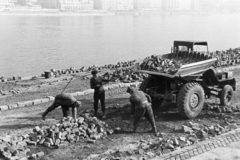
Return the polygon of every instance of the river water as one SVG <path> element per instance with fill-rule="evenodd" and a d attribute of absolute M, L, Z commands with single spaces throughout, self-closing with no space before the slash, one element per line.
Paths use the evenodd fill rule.
<path fill-rule="evenodd" d="M 7 76 L 20 75 L 24 76 L 33 75 L 39 75 L 45 71 L 52 68 L 57 69 L 65 69 L 71 67 L 80 68 L 81 66 L 100 65 L 114 63 L 141 58 L 154 54 L 162 54 L 170 52 L 174 40 L 187 40 L 208 41 L 210 51 L 221 50 L 232 48 L 240 47 L 240 14 L 212 14 L 178 15 L 143 15 L 137 16 L 131 15 L 109 16 L 52 16 L 30 15 L 0 15 L 0 76 Z"/>

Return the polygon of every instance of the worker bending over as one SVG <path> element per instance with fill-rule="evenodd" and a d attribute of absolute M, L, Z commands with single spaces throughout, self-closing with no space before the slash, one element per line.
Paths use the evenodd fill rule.
<path fill-rule="evenodd" d="M 158 134 L 157 130 L 153 113 L 151 103 L 151 97 L 143 92 L 135 89 L 131 87 L 129 87 L 128 86 L 127 91 L 131 96 L 130 95 L 131 111 L 131 116 L 132 114 L 134 119 L 133 121 L 134 129 L 133 127 L 133 132 L 136 132 L 138 126 L 142 117 L 145 116 L 145 117 L 150 123 L 152 127 L 151 133 L 152 132 L 154 132 L 157 136 Z"/>
<path fill-rule="evenodd" d="M 81 105 L 82 107 L 81 101 L 77 101 L 74 97 L 69 94 L 62 93 L 62 94 L 57 95 L 55 98 L 54 102 L 42 115 L 42 119 L 45 120 L 46 115 L 50 112 L 54 110 L 56 108 L 60 106 L 61 106 L 63 114 L 63 117 L 68 117 L 70 115 L 69 110 L 69 108 L 72 108 L 72 115 L 75 120 L 77 117 L 77 110 Z"/>

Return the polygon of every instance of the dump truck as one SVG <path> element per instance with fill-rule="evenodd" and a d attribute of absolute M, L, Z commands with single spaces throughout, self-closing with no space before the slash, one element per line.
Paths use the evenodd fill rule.
<path fill-rule="evenodd" d="M 230 106 L 233 97 L 233 93 L 236 89 L 236 82 L 233 76 L 233 68 L 223 68 L 217 65 L 217 58 L 211 55 L 208 49 L 208 43 L 205 41 L 174 41 L 173 46 L 170 53 L 161 55 L 162 58 L 167 59 L 173 60 L 181 65 L 173 72 L 162 72 L 154 70 L 150 70 L 142 69 L 141 66 L 144 60 L 138 60 L 134 66 L 133 71 L 145 74 L 147 74 L 147 76 L 140 85 L 139 89 L 146 93 L 150 95 L 152 99 L 152 103 L 153 107 L 164 107 L 165 104 L 177 104 L 175 105 L 166 105 L 169 106 L 175 106 L 178 112 L 182 117 L 189 118 L 193 118 L 197 117 L 204 107 L 204 103 L 206 98 L 215 97 L 220 99 L 221 106 Z"/>

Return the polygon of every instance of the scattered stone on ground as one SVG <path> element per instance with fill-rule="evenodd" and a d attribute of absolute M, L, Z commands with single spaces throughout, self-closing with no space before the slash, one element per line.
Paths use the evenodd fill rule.
<path fill-rule="evenodd" d="M 240 107 L 239 105 L 223 106 L 217 104 L 213 104 L 207 103 L 206 106 L 209 110 L 217 113 L 227 113 L 240 112 Z"/>
<path fill-rule="evenodd" d="M 10 159 L 15 159 L 17 160 L 25 157 L 29 158 L 40 157 L 44 155 L 44 152 L 32 153 L 28 146 L 37 145 L 41 145 L 50 148 L 58 148 L 62 149 L 67 148 L 70 143 L 78 142 L 83 141 L 89 143 L 95 144 L 95 141 L 108 135 L 113 134 L 114 131 L 108 127 L 108 126 L 105 122 L 101 121 L 95 117 L 91 117 L 86 113 L 75 120 L 70 117 L 64 118 L 58 123 L 50 126 L 39 128 L 41 127 L 37 126 L 33 129 L 33 132 L 22 136 L 13 137 L 9 136 L 3 137 L 0 138 L 0 152 L 5 158 Z"/>

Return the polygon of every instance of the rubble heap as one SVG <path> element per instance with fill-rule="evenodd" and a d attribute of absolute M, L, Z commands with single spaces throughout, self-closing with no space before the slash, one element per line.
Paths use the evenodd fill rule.
<path fill-rule="evenodd" d="M 0 138 L 0 159 L 2 154 L 2 157 L 8 159 L 15 159 L 17 160 L 23 158 L 27 159 L 28 157 L 34 158 L 39 157 L 44 155 L 44 152 L 40 152 L 36 154 L 31 153 L 31 150 L 27 147 L 31 145 L 42 145 L 49 148 L 64 148 L 68 147 L 69 143 L 79 142 L 81 140 L 88 143 L 95 143 L 96 140 L 101 138 L 107 135 L 113 134 L 114 131 L 104 122 L 99 120 L 95 117 L 89 117 L 87 114 L 82 116 L 75 120 L 71 117 L 64 118 L 58 123 L 50 126 L 39 128 L 41 127 L 37 126 L 33 129 L 33 132 L 23 136 L 13 137 L 4 137 Z"/>
<path fill-rule="evenodd" d="M 240 112 L 240 106 L 238 105 L 225 106 L 221 106 L 217 104 L 207 104 L 206 107 L 210 109 L 212 111 L 219 113 L 227 113 Z"/>
<path fill-rule="evenodd" d="M 37 127 L 34 129 L 34 133 L 30 135 L 30 139 L 31 139 L 33 143 L 35 143 L 49 147 L 55 146 L 59 148 L 63 148 L 67 146 L 69 142 L 70 143 L 77 142 L 81 140 L 79 139 L 84 139 L 89 143 L 95 143 L 95 140 L 99 139 L 108 134 L 112 134 L 114 130 L 110 129 L 109 129 L 108 125 L 104 122 L 97 119 L 96 117 L 82 116 L 75 120 L 70 117 L 66 118 L 64 118 L 60 121 L 61 122 L 54 125 L 44 128 Z"/>
<path fill-rule="evenodd" d="M 116 64 L 111 64 L 100 66 L 93 65 L 88 67 L 84 67 L 84 66 L 78 69 L 74 68 L 76 67 L 71 67 L 68 69 L 64 69 L 58 70 L 52 69 L 50 70 L 51 74 L 51 76 L 55 76 L 55 77 L 66 74 L 80 73 L 83 72 L 90 72 L 94 69 L 97 69 L 99 71 L 106 70 L 104 69 L 112 70 L 116 70 L 122 68 L 120 69 L 125 68 L 126 68 L 126 69 L 134 65 L 134 62 L 137 60 L 133 60 L 131 61 L 123 62 L 119 62 Z M 41 75 L 44 77 L 44 74 Z"/>
<path fill-rule="evenodd" d="M 217 64 L 219 65 L 217 66 L 226 66 L 238 64 L 240 63 L 240 47 L 233 49 L 229 48 L 231 49 L 224 51 L 216 51 L 214 54 L 214 58 L 215 56 L 218 60 Z"/>
<path fill-rule="evenodd" d="M 2 158 L 8 160 L 25 160 L 28 158 L 26 157 L 38 158 L 44 155 L 44 154 L 45 153 L 40 151 L 36 153 L 32 153 L 30 149 L 27 145 L 29 145 L 31 141 L 29 136 L 28 134 L 26 135 L 21 136 L 17 136 L 11 137 L 13 136 L 0 137 L 0 159 Z"/>
<path fill-rule="evenodd" d="M 173 59 L 166 59 L 164 58 L 160 55 L 153 55 L 150 57 L 148 57 L 144 59 L 142 64 L 140 66 L 142 70 L 156 71 L 160 72 L 173 74 L 173 73 L 177 72 L 181 65 L 176 61 Z"/>
<path fill-rule="evenodd" d="M 148 76 L 146 75 L 148 74 L 139 73 L 135 73 L 129 68 L 125 68 L 127 69 L 116 69 L 113 73 L 107 72 L 104 74 L 103 73 L 103 77 L 106 77 L 112 81 L 116 82 L 131 83 L 129 82 L 141 81 Z"/>

